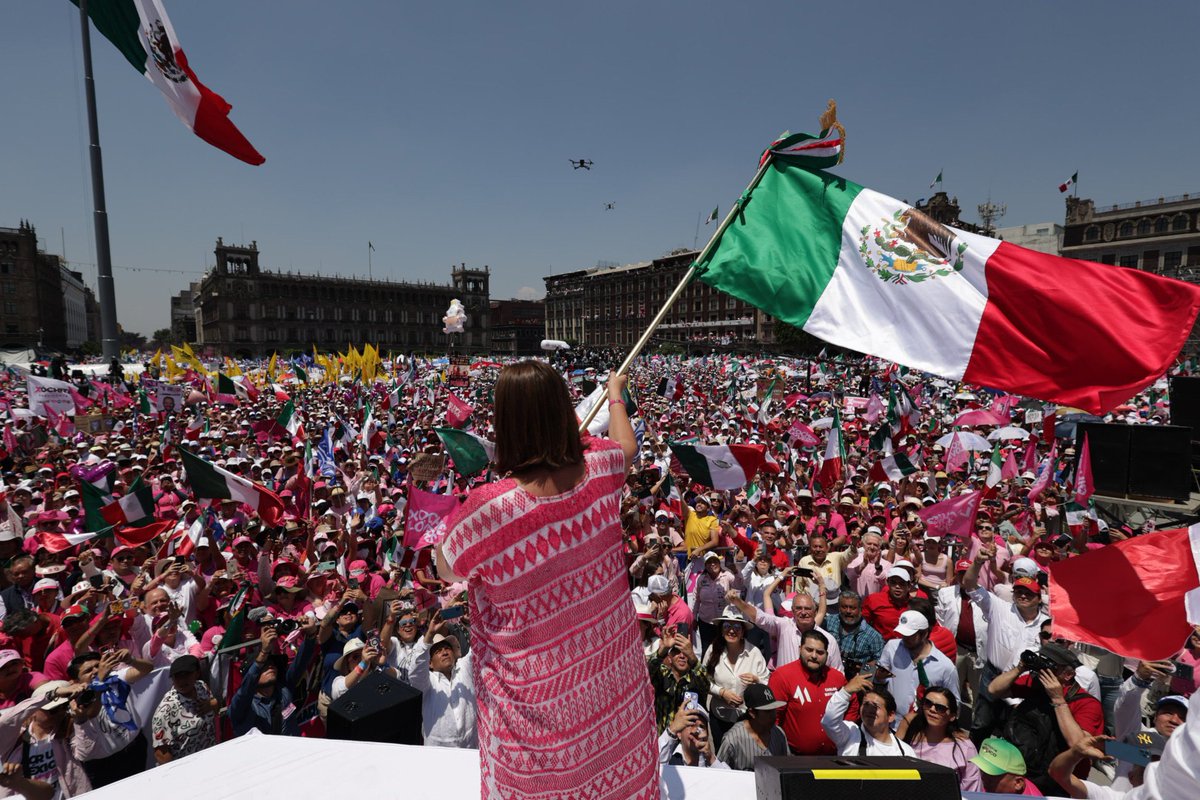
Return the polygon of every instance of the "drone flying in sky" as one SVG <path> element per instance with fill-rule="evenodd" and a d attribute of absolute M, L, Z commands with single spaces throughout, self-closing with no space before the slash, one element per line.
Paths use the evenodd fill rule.
<path fill-rule="evenodd" d="M 584 159 L 574 160 L 576 159 L 568 159 L 576 171 L 581 168 L 590 170 L 594 162 L 590 160 Z"/>
<path fill-rule="evenodd" d="M 604 205 L 605 210 L 615 210 L 615 202 L 606 202 Z"/>

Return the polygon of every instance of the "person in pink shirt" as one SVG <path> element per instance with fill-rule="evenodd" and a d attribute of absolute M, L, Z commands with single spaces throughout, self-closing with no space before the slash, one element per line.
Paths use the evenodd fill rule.
<path fill-rule="evenodd" d="M 0 710 L 7 709 L 31 697 L 33 690 L 50 679 L 41 673 L 29 671 L 20 653 L 15 650 L 0 650 Z"/>
<path fill-rule="evenodd" d="M 846 576 L 860 596 L 865 597 L 880 591 L 886 586 L 886 575 L 892 564 L 883 557 L 882 547 L 883 541 L 880 529 L 872 525 L 862 537 L 862 550 L 846 568 Z"/>
<path fill-rule="evenodd" d="M 671 591 L 671 587 L 667 578 L 661 575 L 655 575 L 648 578 L 647 585 L 651 606 L 656 616 L 663 621 L 663 630 L 684 630 L 679 627 L 681 622 L 690 633 L 694 620 L 694 615 L 688 604 Z"/>
<path fill-rule="evenodd" d="M 1184 648 L 1174 660 L 1179 663 L 1193 668 L 1193 676 L 1189 678 L 1173 677 L 1170 682 L 1171 693 L 1180 695 L 1184 697 L 1189 697 L 1197 690 L 1197 681 L 1194 672 L 1200 668 L 1200 626 L 1190 635 Z"/>
<path fill-rule="evenodd" d="M 975 535 L 971 541 L 970 551 L 962 558 L 973 560 L 983 548 L 995 543 L 996 547 L 995 555 L 984 563 L 980 570 L 979 586 L 992 591 L 996 585 L 1008 582 L 1004 568 L 1013 557 L 1003 539 L 997 536 L 995 525 L 988 518 L 980 517 L 977 523 Z"/>

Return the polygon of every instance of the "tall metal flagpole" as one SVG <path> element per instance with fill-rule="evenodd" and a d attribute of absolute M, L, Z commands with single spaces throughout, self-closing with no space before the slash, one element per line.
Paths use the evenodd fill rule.
<path fill-rule="evenodd" d="M 109 234 L 106 207 L 101 149 L 99 141 L 98 124 L 90 43 L 90 25 L 87 10 L 87 0 L 79 0 L 78 5 L 80 13 L 87 113 L 89 133 L 89 149 L 93 199 L 99 298 L 101 317 L 101 339 L 102 353 L 105 360 L 119 357 L 119 345 L 114 283 L 111 264 Z"/>
<path fill-rule="evenodd" d="M 625 374 L 641 351 L 649 341 L 654 331 L 661 323 L 670 309 L 696 274 L 697 265 L 707 257 L 717 241 L 743 207 L 740 199 L 732 207 L 680 281 L 616 371 L 617 375 Z M 743 198 L 754 189 L 773 161 L 773 156 L 769 152 L 742 196 Z M 598 401 L 590 410 L 580 425 L 580 433 L 585 432 L 588 426 L 607 402 L 607 397 L 601 396 Z"/>

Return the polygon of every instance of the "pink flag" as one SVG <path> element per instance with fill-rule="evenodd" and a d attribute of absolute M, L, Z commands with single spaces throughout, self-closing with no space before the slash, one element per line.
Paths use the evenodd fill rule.
<path fill-rule="evenodd" d="M 421 548 L 430 547 L 438 543 L 445 534 L 458 504 L 457 496 L 432 493 L 410 486 L 404 537 L 404 547 Z"/>
<path fill-rule="evenodd" d="M 1031 486 L 1028 498 L 1030 502 L 1036 501 L 1046 489 L 1051 482 L 1054 472 L 1054 467 L 1056 460 L 1056 454 L 1057 440 L 1052 440 L 1050 451 L 1040 467 L 1037 477 Z"/>
<path fill-rule="evenodd" d="M 457 397 L 453 392 L 448 392 L 448 406 L 446 414 L 446 418 L 447 422 L 451 427 L 458 428 L 462 427 L 470 417 L 474 410 L 471 405 Z"/>
<path fill-rule="evenodd" d="M 94 403 L 93 401 L 85 397 L 72 387 L 69 391 L 77 409 L 86 409 L 91 407 Z"/>
<path fill-rule="evenodd" d="M 1001 479 L 1006 480 L 1018 477 L 1019 470 L 1011 449 L 1006 455 L 1001 468 Z"/>
<path fill-rule="evenodd" d="M 1023 458 L 1022 470 L 1028 472 L 1036 472 L 1037 464 L 1037 440 L 1031 439 L 1028 443 Z"/>
<path fill-rule="evenodd" d="M 956 431 L 953 435 L 945 456 L 946 461 L 945 466 L 948 473 L 953 472 L 965 466 L 967 461 L 967 452 L 961 441 L 959 434 Z"/>
<path fill-rule="evenodd" d="M 799 393 L 795 393 L 785 396 L 785 408 L 790 409 L 799 402 L 808 400 L 807 394 Z"/>
<path fill-rule="evenodd" d="M 1095 488 L 1090 460 L 1089 440 L 1085 432 L 1074 481 L 1074 500 L 1078 505 L 1086 507 L 1089 499 L 1095 493 Z"/>
<path fill-rule="evenodd" d="M 871 424 L 876 424 L 886 411 L 886 409 L 878 394 L 872 393 L 867 402 L 864 414 L 864 418 Z"/>
<path fill-rule="evenodd" d="M 983 492 L 975 491 L 969 493 L 955 496 L 917 511 L 917 515 L 924 521 L 928 534 L 940 537 L 946 535 L 955 535 L 961 538 L 969 537 L 972 533 L 976 514 L 983 498 Z"/>
<path fill-rule="evenodd" d="M 812 428 L 797 419 L 788 430 L 789 439 L 794 443 L 798 443 L 803 447 L 816 447 L 820 442 L 820 438 Z"/>

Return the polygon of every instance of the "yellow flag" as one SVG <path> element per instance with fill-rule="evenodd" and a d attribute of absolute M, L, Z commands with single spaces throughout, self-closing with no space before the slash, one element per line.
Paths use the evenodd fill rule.
<path fill-rule="evenodd" d="M 277 363 L 277 353 L 272 353 L 267 369 L 267 377 L 269 382 L 274 382 L 276 373 Z"/>

